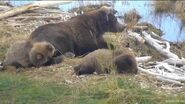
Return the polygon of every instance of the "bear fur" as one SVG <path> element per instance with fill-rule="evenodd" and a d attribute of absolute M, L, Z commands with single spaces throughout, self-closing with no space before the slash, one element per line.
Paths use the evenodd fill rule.
<path fill-rule="evenodd" d="M 120 32 L 124 30 L 125 26 L 121 25 L 123 24 L 118 23 L 117 19 L 115 16 L 116 11 L 110 7 L 106 7 L 104 6 L 99 9 L 73 17 L 70 19 L 64 22 L 49 24 L 38 27 L 35 31 L 32 32 L 29 38 L 31 41 L 36 42 L 46 41 L 50 43 L 55 47 L 56 51 L 56 55 L 58 55 L 63 54 L 67 52 L 71 52 L 75 54 L 76 56 L 83 55 L 83 54 L 91 52 L 99 48 L 108 48 L 106 41 L 103 38 L 103 34 L 106 32 Z"/>
<path fill-rule="evenodd" d="M 56 60 L 53 56 L 55 51 L 55 48 L 50 43 L 46 42 L 36 42 L 33 43 L 30 41 L 25 40 L 27 41 L 22 41 L 16 42 L 10 46 L 10 47 L 6 55 L 4 62 L 2 63 L 4 67 L 5 66 L 13 66 L 17 68 L 23 67 L 23 68 L 27 67 L 31 67 L 33 66 L 38 67 L 43 66 L 60 63 L 63 59 L 61 56 L 56 57 Z"/>
<path fill-rule="evenodd" d="M 127 73 L 136 74 L 138 70 L 137 65 L 137 63 L 135 57 L 133 55 L 124 53 L 124 50 L 121 54 L 120 51 L 121 50 L 117 50 L 120 52 L 115 52 L 111 50 L 105 49 L 99 49 L 90 53 L 83 58 L 79 65 L 78 65 L 74 67 L 74 71 L 76 75 L 89 74 L 93 74 L 95 71 L 98 74 L 106 73 L 110 73 L 113 69 L 116 69 L 116 72 L 119 73 Z M 114 54 L 115 53 L 117 54 Z"/>

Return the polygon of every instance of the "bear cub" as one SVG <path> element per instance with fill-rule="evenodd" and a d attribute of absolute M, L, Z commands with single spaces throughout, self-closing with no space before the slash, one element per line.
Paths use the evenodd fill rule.
<path fill-rule="evenodd" d="M 134 56 L 129 54 L 125 54 L 124 52 L 120 52 L 120 50 L 119 49 L 116 53 L 116 50 L 114 51 L 106 49 L 99 49 L 90 53 L 83 58 L 79 65 L 78 65 L 74 67 L 74 71 L 76 75 L 89 74 L 93 74 L 95 71 L 97 74 L 108 73 L 109 73 L 113 70 L 111 69 L 116 69 L 116 72 L 119 73 L 125 73 L 136 74 L 138 70 L 137 65 L 137 64 L 136 60 Z"/>
<path fill-rule="evenodd" d="M 13 66 L 17 68 L 24 67 L 22 68 L 29 67 L 37 67 L 49 65 L 54 64 L 60 63 L 63 59 L 63 56 L 53 57 L 55 50 L 55 48 L 50 43 L 46 42 L 36 42 L 32 43 L 31 41 L 18 41 L 20 42 L 15 42 L 15 43 L 11 45 L 7 53 L 6 52 L 6 57 L 2 64 L 2 66 Z"/>

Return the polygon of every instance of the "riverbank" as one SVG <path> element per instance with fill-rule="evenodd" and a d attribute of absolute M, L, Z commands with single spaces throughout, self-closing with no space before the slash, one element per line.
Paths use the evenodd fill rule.
<path fill-rule="evenodd" d="M 30 68 L 20 69 L 16 71 L 10 68 L 6 70 L 0 72 L 0 103 L 4 104 L 9 103 L 19 103 L 17 104 L 28 103 L 51 104 L 51 103 L 66 104 L 131 104 L 135 103 L 141 104 L 145 103 L 154 104 L 184 103 L 185 96 L 185 90 L 184 86 L 179 86 L 172 83 L 168 83 L 160 81 L 155 78 L 144 73 L 140 72 L 136 75 L 120 75 L 114 74 L 106 75 L 108 74 L 96 75 L 96 74 L 85 76 L 78 76 L 74 75 L 73 71 L 73 67 L 78 64 L 82 57 L 76 57 L 72 59 L 65 58 L 64 62 L 60 64 L 46 67 L 36 68 Z M 25 14 L 16 16 L 0 22 L 0 60 L 3 60 L 6 52 L 10 45 L 16 41 L 22 40 L 27 38 L 33 30 L 39 26 L 50 23 L 54 23 L 64 21 L 68 19 L 73 16 L 69 13 L 64 12 L 60 13 L 37 13 L 33 12 Z M 130 38 L 125 32 L 116 34 L 110 33 L 106 33 L 106 37 L 118 47 L 123 47 L 129 42 L 131 47 L 136 54 L 136 56 L 140 56 L 149 55 L 153 56 L 153 60 L 161 59 L 161 55 L 151 48 L 148 47 L 144 44 L 137 44 L 134 39 Z M 182 51 L 175 46 L 176 51 L 174 52 Z"/>

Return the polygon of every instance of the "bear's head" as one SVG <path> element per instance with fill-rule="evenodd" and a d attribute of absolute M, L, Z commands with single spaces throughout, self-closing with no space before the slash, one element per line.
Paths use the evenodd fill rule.
<path fill-rule="evenodd" d="M 47 42 L 35 42 L 37 43 L 33 43 L 32 46 L 31 51 L 29 53 L 29 57 L 30 61 L 34 66 L 38 67 L 45 64 L 46 63 L 53 57 L 55 50 L 54 46 L 51 44 Z"/>
<path fill-rule="evenodd" d="M 115 15 L 117 13 L 116 9 L 115 11 L 112 7 L 102 6 L 104 7 L 101 7 L 98 11 L 100 15 L 100 21 L 98 21 L 102 24 L 100 24 L 104 31 L 107 32 L 120 32 L 124 30 L 126 26 L 118 22 L 118 21 Z"/>

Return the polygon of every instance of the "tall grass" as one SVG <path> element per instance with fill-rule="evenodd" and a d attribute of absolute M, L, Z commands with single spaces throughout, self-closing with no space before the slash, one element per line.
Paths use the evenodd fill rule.
<path fill-rule="evenodd" d="M 62 101 L 61 100 L 62 97 L 64 101 L 65 100 L 64 98 L 71 95 L 71 92 L 69 87 L 64 85 L 58 85 L 55 83 L 46 83 L 37 81 L 33 81 L 26 78 L 18 75 L 14 75 L 6 73 L 0 73 L 0 103 L 3 104 L 13 103 L 16 104 L 26 104 L 24 103 L 31 104 L 35 103 L 34 104 L 38 103 L 43 104 L 48 104 L 58 102 Z"/>
<path fill-rule="evenodd" d="M 154 8 L 155 6 L 154 10 L 156 14 L 170 13 L 174 12 L 175 6 L 175 4 L 176 0 L 154 0 Z"/>
<path fill-rule="evenodd" d="M 119 76 L 111 75 L 103 78 L 103 80 L 99 80 L 99 78 L 96 78 L 88 79 L 77 84 L 59 84 L 55 82 L 47 82 L 35 80 L 30 79 L 25 76 L 17 74 L 10 74 L 6 72 L 1 72 L 0 75 L 0 103 L 3 104 L 13 103 L 14 104 L 50 104 L 137 104 L 168 104 L 169 101 L 173 101 L 175 104 L 179 102 L 183 102 L 184 96 L 179 94 L 178 96 L 168 95 L 155 91 L 155 89 L 150 87 L 144 88 L 134 79 L 137 77 L 131 76 Z"/>
<path fill-rule="evenodd" d="M 181 21 L 181 31 L 182 31 L 185 25 L 185 11 L 184 13 L 185 9 L 185 1 L 181 0 L 154 0 L 154 13 L 157 15 L 168 15 L 172 14 L 179 18 Z"/>

